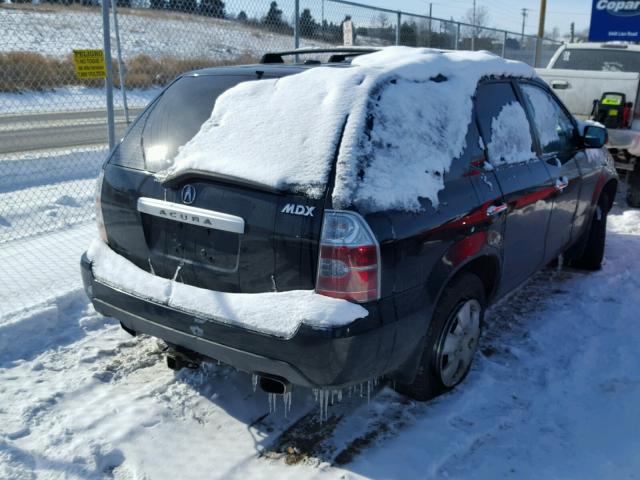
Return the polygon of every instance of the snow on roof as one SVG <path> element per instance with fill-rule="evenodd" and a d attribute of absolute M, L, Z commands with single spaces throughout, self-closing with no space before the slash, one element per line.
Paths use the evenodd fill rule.
<path fill-rule="evenodd" d="M 507 60 L 487 52 L 452 52 L 404 47 L 387 47 L 377 52 L 356 57 L 351 68 L 318 67 L 283 78 L 244 82 L 222 94 L 217 100 L 211 116 L 192 139 L 180 149 L 172 167 L 158 175 L 163 179 L 188 170 L 201 170 L 239 177 L 279 189 L 293 189 L 317 198 L 324 191 L 340 140 L 333 197 L 334 207 L 343 208 L 354 205 L 366 212 L 392 209 L 421 210 L 420 198 L 428 198 L 436 207 L 444 176 L 452 161 L 463 153 L 467 130 L 472 114 L 472 100 L 478 80 L 487 76 L 535 77 L 535 71 L 526 64 Z"/>

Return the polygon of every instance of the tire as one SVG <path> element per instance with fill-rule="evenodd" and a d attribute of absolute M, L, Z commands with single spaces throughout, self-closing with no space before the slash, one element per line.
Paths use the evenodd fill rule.
<path fill-rule="evenodd" d="M 590 271 L 596 271 L 601 269 L 604 254 L 606 239 L 606 228 L 608 212 L 606 207 L 607 203 L 606 197 L 602 195 L 594 211 L 589 230 L 586 233 L 586 242 L 583 251 L 579 257 L 569 259 L 567 263 L 570 267 Z"/>
<path fill-rule="evenodd" d="M 640 207 L 640 159 L 638 159 L 633 172 L 630 173 L 628 179 L 628 185 L 626 198 L 627 204 L 631 207 L 637 208 Z"/>
<path fill-rule="evenodd" d="M 416 400 L 426 401 L 450 390 L 463 381 L 470 369 L 480 336 L 486 305 L 484 284 L 475 274 L 463 273 L 455 278 L 443 293 L 434 312 L 424 343 L 424 347 L 417 375 L 412 384 L 395 386 L 398 391 Z M 469 313 L 467 325 L 462 324 L 461 319 L 466 316 L 467 308 Z"/>

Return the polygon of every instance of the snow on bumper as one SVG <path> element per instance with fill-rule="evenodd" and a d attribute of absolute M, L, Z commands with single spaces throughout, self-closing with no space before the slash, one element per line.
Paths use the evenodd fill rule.
<path fill-rule="evenodd" d="M 315 328 L 329 328 L 343 326 L 368 315 L 368 311 L 361 306 L 344 300 L 336 299 L 316 294 L 312 291 L 295 291 L 272 293 L 246 294 L 218 292 L 183 284 L 172 280 L 159 277 L 143 270 L 115 252 L 100 240 L 94 240 L 87 252 L 87 257 L 91 261 L 93 275 L 98 281 L 137 297 L 174 308 L 201 317 L 263 333 L 285 338 L 291 338 L 302 324 Z"/>

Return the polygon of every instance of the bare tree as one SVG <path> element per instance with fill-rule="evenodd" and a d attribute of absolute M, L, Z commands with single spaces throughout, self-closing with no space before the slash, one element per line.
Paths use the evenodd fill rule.
<path fill-rule="evenodd" d="M 473 8 L 469 9 L 464 16 L 462 20 L 463 22 L 475 26 L 465 28 L 465 34 L 469 36 L 473 36 L 476 38 L 480 38 L 484 36 L 488 36 L 488 33 L 481 28 L 489 25 L 490 18 L 488 8 L 483 5 L 476 7 L 475 12 Z M 483 35 L 484 31 L 487 35 Z"/>

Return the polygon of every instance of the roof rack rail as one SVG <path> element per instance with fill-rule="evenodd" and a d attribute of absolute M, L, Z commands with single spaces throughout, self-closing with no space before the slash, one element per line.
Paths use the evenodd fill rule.
<path fill-rule="evenodd" d="M 270 52 L 263 55 L 260 61 L 261 64 L 273 64 L 284 63 L 284 57 L 305 54 L 332 54 L 330 60 L 333 62 L 343 61 L 348 57 L 350 57 L 375 52 L 381 49 L 377 47 L 333 47 L 331 48 L 300 48 L 292 50 L 277 52 Z"/>

